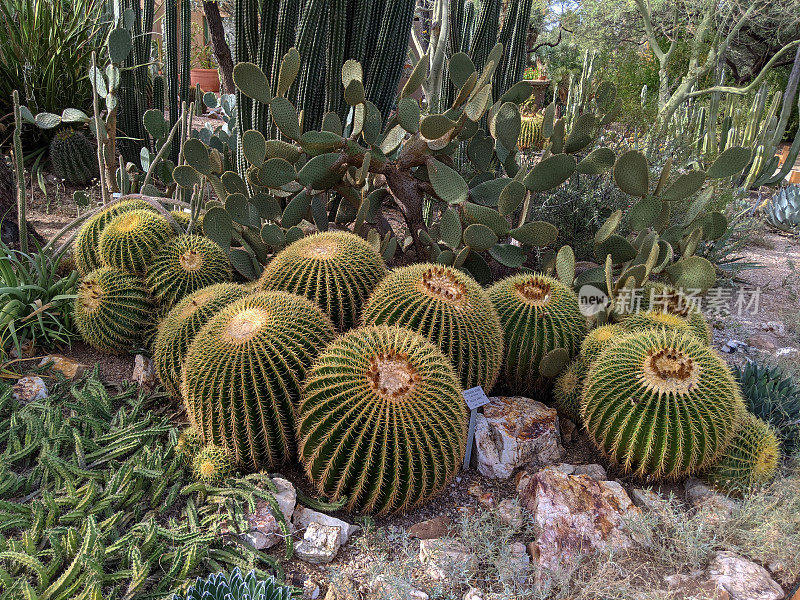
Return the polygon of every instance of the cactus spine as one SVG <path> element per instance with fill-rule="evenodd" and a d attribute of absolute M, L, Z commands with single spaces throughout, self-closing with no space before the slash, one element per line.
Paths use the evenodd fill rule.
<path fill-rule="evenodd" d="M 98 165 L 96 159 L 96 147 L 81 133 L 71 128 L 66 128 L 57 132 L 50 145 L 50 159 L 55 172 L 58 177 L 73 185 L 85 185 L 99 174 Z"/>
<path fill-rule="evenodd" d="M 576 423 L 580 423 L 580 403 L 583 386 L 588 368 L 587 359 L 580 357 L 571 362 L 563 372 L 554 380 L 553 395 L 556 407 L 559 412 Z"/>
<path fill-rule="evenodd" d="M 114 217 L 106 226 L 100 236 L 99 249 L 104 264 L 127 272 L 144 275 L 150 263 L 166 241 L 174 235 L 174 230 L 164 217 L 157 213 L 145 210 L 133 210 Z"/>

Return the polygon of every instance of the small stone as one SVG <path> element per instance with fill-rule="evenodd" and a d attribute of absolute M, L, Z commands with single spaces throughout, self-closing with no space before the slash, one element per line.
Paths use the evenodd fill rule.
<path fill-rule="evenodd" d="M 369 589 L 372 594 L 368 598 L 379 598 L 382 600 L 429 600 L 429 595 L 421 590 L 413 588 L 405 581 L 399 581 L 394 578 L 390 578 L 383 575 L 378 575 L 368 585 Z"/>
<path fill-rule="evenodd" d="M 19 403 L 24 405 L 35 401 L 44 399 L 48 397 L 48 390 L 44 381 L 41 377 L 35 376 L 26 376 L 17 380 L 12 389 L 12 397 Z"/>
<path fill-rule="evenodd" d="M 239 536 L 256 550 L 262 550 L 272 546 L 277 542 L 270 543 L 270 536 L 267 535 L 258 530 L 252 530 Z"/>
<path fill-rule="evenodd" d="M 568 419 L 563 417 L 559 417 L 559 424 L 561 432 L 562 438 L 563 443 L 570 443 L 575 439 L 577 426 L 574 422 Z"/>
<path fill-rule="evenodd" d="M 419 560 L 426 565 L 426 570 L 430 578 L 441 582 L 446 579 L 451 579 L 451 574 L 458 574 L 462 577 L 464 573 L 474 573 L 477 562 L 475 556 L 469 553 L 464 546 L 455 540 L 449 539 L 433 539 L 420 541 Z"/>
<path fill-rule="evenodd" d="M 29 359 L 34 357 L 35 353 L 35 346 L 33 340 L 25 340 L 19 346 L 19 350 L 15 344 L 9 354 L 10 358 L 15 359 Z"/>
<path fill-rule="evenodd" d="M 43 367 L 47 366 L 51 369 L 59 372 L 69 379 L 73 379 L 81 376 L 89 367 L 86 365 L 70 359 L 61 355 L 48 355 L 41 360 L 38 366 Z"/>
<path fill-rule="evenodd" d="M 295 546 L 295 552 L 299 559 L 312 564 L 322 564 L 329 563 L 334 560 L 341 546 L 341 528 L 336 526 L 323 525 L 312 521 L 305 530 L 303 540 Z"/>
<path fill-rule="evenodd" d="M 316 600 L 320 597 L 321 591 L 319 586 L 316 582 L 311 579 L 306 579 L 303 584 L 303 600 Z"/>
<path fill-rule="evenodd" d="M 750 346 L 754 347 L 761 350 L 770 351 L 775 350 L 781 346 L 780 342 L 776 335 L 770 332 L 763 331 L 765 332 L 758 332 L 751 335 L 748 341 Z"/>
<path fill-rule="evenodd" d="M 784 335 L 786 331 L 784 323 L 780 321 L 771 321 L 767 322 L 761 323 L 761 330 L 769 332 L 773 332 L 779 335 Z"/>
<path fill-rule="evenodd" d="M 598 481 L 603 481 L 607 479 L 607 474 L 605 468 L 598 464 L 589 464 L 587 465 L 576 465 L 574 471 L 573 475 L 586 475 Z"/>
<path fill-rule="evenodd" d="M 710 523 L 716 523 L 722 520 L 728 519 L 738 508 L 738 504 L 732 499 L 717 492 L 697 478 L 691 477 L 685 481 L 686 499 L 693 507 L 697 509 L 706 521 Z"/>
<path fill-rule="evenodd" d="M 526 546 L 518 542 L 513 542 L 509 548 L 509 553 L 498 565 L 499 578 L 502 583 L 509 584 L 524 585 L 528 578 L 531 559 L 526 550 Z"/>
<path fill-rule="evenodd" d="M 785 596 L 783 590 L 771 577 L 768 571 L 762 567 L 732 552 L 724 551 L 717 553 L 708 568 L 709 578 L 720 588 L 725 590 L 730 594 L 731 600 L 782 600 Z"/>
<path fill-rule="evenodd" d="M 408 528 L 408 536 L 422 540 L 433 539 L 437 539 L 448 535 L 453 523 L 449 517 L 441 515 L 428 520 L 417 523 Z"/>
<path fill-rule="evenodd" d="M 429 600 L 429 595 L 422 590 L 412 589 L 408 595 L 410 600 Z"/>
<path fill-rule="evenodd" d="M 271 477 L 271 481 L 275 486 L 277 490 L 273 495 L 277 502 L 281 511 L 288 522 L 290 522 L 296 505 L 297 494 L 293 484 L 284 478 L 276 477 Z"/>
<path fill-rule="evenodd" d="M 484 597 L 481 591 L 476 588 L 471 588 L 463 595 L 463 600 L 484 600 Z"/>
<path fill-rule="evenodd" d="M 130 379 L 140 387 L 149 390 L 156 386 L 157 380 L 152 360 L 141 354 L 137 354 L 135 358 L 133 372 Z"/>
<path fill-rule="evenodd" d="M 516 530 L 522 527 L 523 521 L 522 509 L 521 508 L 516 500 L 508 499 L 503 499 L 498 505 L 497 511 L 501 521 Z"/>
<path fill-rule="evenodd" d="M 535 542 L 529 542 L 526 546 L 527 553 L 531 558 L 534 561 L 538 562 L 540 556 L 539 545 Z"/>
<path fill-rule="evenodd" d="M 666 512 L 666 508 L 665 501 L 661 495 L 649 489 L 634 488 L 630 493 L 630 496 L 635 505 L 648 511 L 661 514 Z"/>
<path fill-rule="evenodd" d="M 573 465 L 566 463 L 560 463 L 551 467 L 560 471 L 565 474 L 570 475 L 574 474 L 576 467 Z"/>
<path fill-rule="evenodd" d="M 301 505 L 297 505 L 294 511 L 292 519 L 294 526 L 298 529 L 303 529 L 308 527 L 313 523 L 336 527 L 340 528 L 340 546 L 346 545 L 350 537 L 362 529 L 357 525 L 351 524 L 344 521 L 323 513 L 306 508 Z"/>
<path fill-rule="evenodd" d="M 478 472 L 487 477 L 497 479 L 508 479 L 516 469 L 522 466 L 531 467 L 542 467 L 557 461 L 561 454 L 559 422 L 556 410 L 548 407 L 540 402 L 524 397 L 493 397 L 476 419 L 475 440 L 477 451 Z"/>

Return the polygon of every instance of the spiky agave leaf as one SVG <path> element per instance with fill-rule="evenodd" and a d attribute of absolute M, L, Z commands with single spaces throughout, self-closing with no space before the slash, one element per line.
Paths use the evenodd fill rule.
<path fill-rule="evenodd" d="M 744 410 L 744 404 L 733 376 L 724 361 L 692 333 L 661 329 L 649 329 L 626 335 L 605 349 L 591 365 L 584 385 L 581 403 L 581 417 L 590 437 L 599 448 L 626 470 L 659 478 L 677 478 L 699 472 L 713 464 L 734 434 L 737 421 Z"/>
<path fill-rule="evenodd" d="M 232 268 L 226 252 L 216 243 L 208 238 L 196 235 L 180 235 L 167 242 L 155 256 L 148 269 L 146 281 L 156 299 L 162 307 L 168 309 L 187 295 L 212 284 L 230 281 L 232 277 Z"/>
<path fill-rule="evenodd" d="M 225 573 L 217 573 L 209 575 L 206 579 L 199 579 L 189 588 L 185 596 L 176 594 L 172 595 L 172 600 L 210 600 L 214 599 L 239 600 L 246 598 L 250 600 L 291 600 L 296 597 L 291 587 L 287 585 L 280 585 L 272 575 L 262 578 L 258 577 L 255 571 L 251 571 L 247 575 L 243 575 L 237 566 L 229 575 Z"/>
<path fill-rule="evenodd" d="M 754 415 L 746 412 L 740 419 L 736 433 L 724 452 L 708 474 L 708 479 L 720 490 L 735 495 L 742 495 L 754 488 L 769 483 L 774 477 L 778 468 L 780 457 L 780 445 L 774 430 L 766 423 Z"/>
<path fill-rule="evenodd" d="M 595 359 L 606 346 L 612 343 L 627 333 L 624 327 L 618 324 L 608 324 L 593 329 L 587 333 L 581 344 L 581 356 L 586 360 L 590 361 Z"/>
<path fill-rule="evenodd" d="M 571 357 L 575 355 L 585 334 L 586 322 L 580 310 L 576 293 L 556 279 L 540 274 L 520 274 L 500 280 L 489 289 L 489 294 L 498 313 L 504 331 L 505 349 L 504 378 L 521 392 L 533 392 L 540 381 L 539 364 L 546 354 L 558 348 L 566 349 Z"/>
<path fill-rule="evenodd" d="M 77 270 L 83 276 L 103 265 L 99 251 L 99 239 L 104 228 L 111 220 L 122 213 L 134 210 L 154 210 L 150 204 L 142 200 L 133 199 L 116 203 L 92 217 L 84 223 L 75 239 L 73 250 Z"/>
<path fill-rule="evenodd" d="M 307 474 L 322 494 L 334 500 L 346 497 L 348 510 L 379 514 L 405 511 L 421 504 L 443 489 L 460 468 L 465 449 L 468 417 L 457 376 L 450 362 L 435 345 L 413 331 L 399 327 L 379 325 L 353 330 L 331 343 L 314 364 L 305 383 L 298 415 L 299 456 Z"/>
<path fill-rule="evenodd" d="M 398 325 L 414 330 L 434 342 L 451 360 L 465 389 L 480 385 L 488 391 L 493 387 L 499 374 L 503 356 L 503 336 L 499 318 L 487 293 L 472 277 L 451 267 L 432 264 L 416 264 L 393 270 L 378 286 L 363 309 L 363 322 L 369 325 L 378 324 Z"/>
<path fill-rule="evenodd" d="M 76 326 L 84 340 L 93 347 L 104 352 L 121 353 L 134 349 L 142 342 L 151 326 L 154 305 L 144 282 L 138 277 L 112 268 L 102 267 L 91 272 L 84 277 L 79 284 L 74 306 Z"/>
<path fill-rule="evenodd" d="M 241 299 L 220 311 L 203 326 L 189 347 L 182 372 L 181 391 L 190 420 L 202 433 L 204 441 L 226 447 L 237 465 L 256 470 L 280 465 L 291 456 L 294 448 L 295 403 L 299 400 L 301 386 L 307 371 L 320 349 L 333 339 L 335 332 L 330 319 L 312 302 L 303 297 L 284 292 L 257 292 Z"/>
<path fill-rule="evenodd" d="M 146 210 L 132 210 L 114 217 L 101 232 L 99 243 L 100 255 L 104 264 L 127 272 L 144 275 L 150 263 L 160 249 L 175 233 L 168 221 L 160 214 Z"/>
<path fill-rule="evenodd" d="M 170 311 L 159 325 L 158 332 L 154 342 L 152 355 L 155 371 L 170 395 L 175 398 L 180 398 L 181 371 L 188 348 L 197 333 L 213 315 L 235 301 L 246 296 L 249 292 L 242 286 L 230 283 L 222 283 L 203 288 L 183 299 Z"/>
<path fill-rule="evenodd" d="M 571 362 L 563 372 L 555 379 L 553 389 L 553 395 L 556 407 L 559 412 L 571 420 L 576 423 L 580 423 L 580 402 L 583 386 L 588 368 L 587 359 L 580 357 Z"/>
<path fill-rule="evenodd" d="M 192 461 L 192 473 L 196 480 L 211 484 L 216 484 L 222 481 L 233 472 L 233 467 L 229 453 L 223 448 L 214 444 L 209 444 L 202 447 L 195 455 Z"/>
<path fill-rule="evenodd" d="M 783 450 L 789 455 L 800 447 L 800 386 L 779 367 L 749 362 L 741 369 L 736 368 L 736 377 L 740 384 L 748 410 L 772 426 L 780 439 Z"/>
<path fill-rule="evenodd" d="M 277 255 L 265 269 L 260 280 L 260 286 L 264 289 L 285 291 L 303 295 L 319 304 L 341 331 L 357 324 L 362 306 L 378 283 L 388 272 L 381 257 L 365 240 L 351 233 L 340 231 L 330 231 L 307 236 L 291 244 Z"/>

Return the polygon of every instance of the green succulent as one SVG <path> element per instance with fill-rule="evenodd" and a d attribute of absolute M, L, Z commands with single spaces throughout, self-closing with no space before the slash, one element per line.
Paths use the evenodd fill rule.
<path fill-rule="evenodd" d="M 146 281 L 160 305 L 168 309 L 187 295 L 212 284 L 231 281 L 233 274 L 228 256 L 219 245 L 207 238 L 196 235 L 180 235 L 167 242 L 157 253 L 148 267 Z"/>
<path fill-rule="evenodd" d="M 263 289 L 286 291 L 303 295 L 317 303 L 329 315 L 336 326 L 341 330 L 349 329 L 358 322 L 362 306 L 378 283 L 386 274 L 387 270 L 382 258 L 365 240 L 351 233 L 339 231 L 330 231 L 307 236 L 291 244 L 277 255 L 264 270 L 259 283 Z"/>
<path fill-rule="evenodd" d="M 272 575 L 262 579 L 253 571 L 243 576 L 238 566 L 229 575 L 225 573 L 214 573 L 203 579 L 199 579 L 189 588 L 185 595 L 181 594 L 174 594 L 171 600 L 292 600 L 295 596 L 291 587 L 279 584 Z"/>
<path fill-rule="evenodd" d="M 186 464 L 191 465 L 195 455 L 199 452 L 202 447 L 202 438 L 197 428 L 193 426 L 189 426 L 182 430 L 175 445 L 175 452 Z"/>
<path fill-rule="evenodd" d="M 691 333 L 697 335 L 695 330 L 691 327 L 689 321 L 683 317 L 673 313 L 654 310 L 647 310 L 633 313 L 624 319 L 621 323 L 625 330 L 630 332 L 656 328 L 657 329 L 665 329 Z M 702 342 L 707 343 L 705 337 L 699 338 Z"/>
<path fill-rule="evenodd" d="M 488 391 L 493 387 L 499 374 L 503 357 L 503 335 L 499 318 L 486 291 L 470 276 L 449 266 L 421 263 L 393 270 L 376 288 L 363 310 L 363 322 L 368 325 L 384 324 L 401 326 L 414 330 L 434 342 L 451 360 L 465 389 L 481 385 Z"/>
<path fill-rule="evenodd" d="M 504 331 L 505 349 L 504 379 L 521 392 L 530 392 L 535 390 L 543 376 L 549 374 L 541 372 L 542 361 L 559 349 L 565 354 L 564 367 L 567 360 L 577 353 L 585 333 L 586 321 L 579 308 L 578 299 L 574 291 L 556 279 L 540 274 L 520 274 L 501 280 L 489 289 L 489 295 L 495 305 Z"/>
<path fill-rule="evenodd" d="M 337 339 L 325 349 L 314 364 L 305 382 L 298 414 L 299 456 L 307 474 L 320 493 L 334 500 L 346 498 L 348 510 L 377 514 L 385 514 L 406 511 L 421 504 L 442 490 L 456 474 L 463 460 L 466 442 L 468 417 L 457 376 L 450 362 L 435 345 L 413 331 L 399 327 L 379 325 L 354 330 Z"/>
<path fill-rule="evenodd" d="M 544 118 L 541 112 L 531 116 L 522 116 L 519 137 L 517 144 L 520 150 L 539 149 L 543 147 L 546 140 L 542 133 L 542 127 Z"/>
<path fill-rule="evenodd" d="M 144 339 L 152 323 L 154 305 L 144 281 L 138 277 L 112 268 L 102 267 L 85 275 L 79 284 L 74 306 L 75 322 L 82 337 L 89 345 L 101 351 L 113 353 L 122 353 L 135 349 Z"/>
<path fill-rule="evenodd" d="M 587 359 L 580 357 L 573 360 L 559 376 L 555 379 L 553 387 L 553 395 L 555 402 L 555 406 L 560 413 L 576 423 L 580 423 L 580 403 L 583 386 L 588 368 Z"/>
<path fill-rule="evenodd" d="M 168 221 L 158 213 L 145 210 L 132 210 L 114 217 L 105 227 L 100 235 L 99 243 L 100 255 L 105 265 L 131 273 L 144 275 L 155 256 L 164 245 L 175 233 Z"/>
<path fill-rule="evenodd" d="M 233 472 L 233 467 L 229 453 L 222 447 L 212 444 L 205 445 L 197 452 L 192 460 L 192 472 L 195 480 L 210 484 L 217 484 L 221 482 Z"/>
<path fill-rule="evenodd" d="M 736 433 L 719 459 L 709 472 L 707 477 L 718 489 L 730 494 L 740 496 L 756 487 L 768 484 L 774 477 L 777 471 L 781 455 L 779 441 L 773 429 L 766 423 L 754 415 L 746 412 L 739 421 Z"/>
<path fill-rule="evenodd" d="M 311 301 L 289 293 L 272 291 L 255 293 L 232 303 L 210 319 L 197 334 L 189 347 L 183 366 L 181 392 L 191 422 L 201 431 L 204 442 L 224 446 L 236 464 L 247 469 L 257 470 L 278 466 L 291 457 L 295 446 L 294 423 L 301 385 L 312 362 L 321 348 L 334 338 L 335 332 L 330 319 Z"/>
<path fill-rule="evenodd" d="M 58 131 L 50 144 L 49 155 L 55 174 L 61 179 L 72 185 L 82 186 L 88 183 L 98 175 L 97 149 L 81 132 L 69 127 Z"/>
<path fill-rule="evenodd" d="M 104 265 L 99 252 L 99 242 L 101 233 L 108 223 L 120 214 L 135 210 L 154 210 L 150 204 L 143 200 L 133 199 L 118 202 L 90 218 L 81 228 L 75 239 L 73 250 L 77 270 L 83 276 Z"/>
<path fill-rule="evenodd" d="M 766 219 L 769 224 L 778 229 L 785 231 L 789 231 L 796 230 L 800 225 L 800 184 L 792 184 L 777 191 L 767 202 L 764 208 Z"/>
<path fill-rule="evenodd" d="M 587 374 L 581 401 L 581 417 L 590 437 L 598 447 L 626 471 L 658 478 L 677 478 L 700 472 L 713 464 L 735 433 L 736 424 L 745 406 L 729 368 L 715 352 L 691 333 L 662 329 L 649 329 L 628 334 L 607 347 L 591 365 Z"/>
<path fill-rule="evenodd" d="M 603 349 L 627 333 L 626 329 L 622 326 L 618 324 L 607 324 L 593 329 L 588 332 L 582 342 L 580 351 L 582 358 L 588 361 L 594 360 L 600 353 Z"/>
<path fill-rule="evenodd" d="M 735 374 L 741 386 L 746 405 L 749 411 L 772 426 L 781 441 L 782 448 L 788 455 L 800 448 L 800 386 L 779 367 L 759 364 L 754 362 L 749 362 L 742 368 L 736 368 Z"/>
<path fill-rule="evenodd" d="M 204 288 L 188 296 L 181 301 L 170 311 L 159 325 L 153 348 L 152 356 L 155 372 L 162 382 L 170 395 L 175 398 L 180 398 L 181 371 L 188 348 L 197 333 L 213 315 L 233 302 L 246 296 L 248 292 L 244 287 L 230 283 L 221 283 Z"/>
<path fill-rule="evenodd" d="M 642 287 L 640 311 L 655 311 L 673 314 L 681 317 L 687 321 L 690 327 L 700 339 L 704 340 L 707 344 L 711 344 L 713 333 L 710 325 L 696 304 L 692 302 L 690 296 L 671 286 L 656 282 L 645 282 Z"/>

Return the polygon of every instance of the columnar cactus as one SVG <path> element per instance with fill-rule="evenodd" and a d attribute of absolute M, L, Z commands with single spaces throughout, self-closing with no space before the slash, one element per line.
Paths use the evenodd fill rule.
<path fill-rule="evenodd" d="M 367 325 L 382 324 L 403 326 L 418 332 L 432 341 L 450 358 L 465 389 L 480 385 L 488 391 L 493 387 L 499 374 L 503 356 L 503 334 L 499 318 L 487 293 L 472 277 L 448 266 L 421 263 L 394 270 L 378 285 L 364 308 L 363 319 Z"/>
<path fill-rule="evenodd" d="M 310 300 L 284 292 L 259 292 L 236 301 L 211 318 L 195 337 L 188 350 L 183 367 L 181 391 L 190 420 L 201 432 L 205 443 L 214 443 L 224 447 L 238 466 L 254 470 L 277 467 L 291 457 L 295 446 L 295 403 L 299 400 L 301 384 L 317 352 L 333 339 L 335 332 L 330 319 Z"/>
<path fill-rule="evenodd" d="M 455 475 L 463 460 L 467 430 L 467 413 L 456 374 L 450 362 L 435 345 L 413 331 L 399 327 L 372 326 L 351 331 L 329 345 L 314 364 L 304 385 L 298 416 L 299 455 L 307 474 L 322 494 L 335 500 L 346 497 L 348 510 L 378 514 L 406 511 L 421 504 L 443 489 Z"/>
<path fill-rule="evenodd" d="M 581 401 L 581 417 L 590 437 L 598 447 L 625 470 L 658 478 L 679 478 L 703 471 L 715 462 L 734 435 L 737 422 L 745 409 L 738 387 L 727 365 L 710 348 L 691 333 L 662 329 L 650 329 L 627 335 L 605 349 L 591 365 L 586 378 Z"/>
<path fill-rule="evenodd" d="M 57 132 L 50 145 L 49 156 L 56 175 L 70 184 L 81 186 L 86 184 L 98 175 L 99 171 L 95 146 L 80 132 L 72 128 L 64 128 Z"/>
<path fill-rule="evenodd" d="M 319 304 L 327 313 L 340 330 L 348 329 L 358 322 L 362 306 L 378 283 L 387 273 L 383 260 L 370 244 L 354 234 L 340 231 L 332 231 L 307 236 L 295 242 L 279 253 L 265 269 L 259 282 L 262 289 L 286 291 L 303 295 Z"/>
<path fill-rule="evenodd" d="M 83 339 L 94 348 L 108 353 L 122 353 L 135 349 L 143 340 L 152 322 L 153 304 L 144 281 L 136 276 L 111 268 L 103 267 L 91 272 L 83 277 L 78 287 L 74 308 L 76 325 Z"/>
<path fill-rule="evenodd" d="M 142 210 L 134 210 L 116 216 L 108 223 L 101 233 L 99 243 L 100 254 L 104 264 L 131 273 L 144 275 L 153 259 L 162 247 L 175 233 L 172 227 L 164 217 L 154 211 Z"/>

